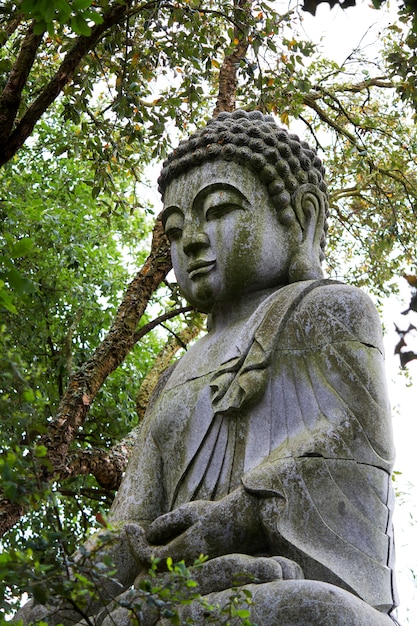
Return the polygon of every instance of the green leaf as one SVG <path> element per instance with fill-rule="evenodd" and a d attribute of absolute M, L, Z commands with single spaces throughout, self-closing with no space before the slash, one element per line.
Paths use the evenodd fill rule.
<path fill-rule="evenodd" d="M 19 271 L 13 268 L 4 273 L 12 289 L 19 295 L 30 294 L 35 293 L 37 288 L 33 281 L 23 276 Z"/>
<path fill-rule="evenodd" d="M 16 306 L 14 305 L 12 297 L 5 286 L 5 283 L 0 279 L 0 305 L 10 312 L 16 315 L 17 311 Z"/>
<path fill-rule="evenodd" d="M 29 402 L 33 402 L 35 398 L 35 395 L 32 389 L 26 389 L 22 394 L 25 401 L 31 403 Z"/>
<path fill-rule="evenodd" d="M 42 458 L 46 457 L 48 451 L 46 447 L 43 445 L 37 445 L 35 448 L 35 454 L 36 458 Z"/>
<path fill-rule="evenodd" d="M 71 18 L 70 23 L 71 27 L 76 34 L 82 35 L 88 37 L 91 33 L 91 29 L 84 17 L 80 14 L 76 14 L 75 16 Z"/>
<path fill-rule="evenodd" d="M 68 20 L 71 14 L 72 10 L 70 5 L 68 1 L 66 0 L 55 0 L 55 5 L 58 12 L 59 17 L 59 21 L 61 24 L 65 24 Z"/>
<path fill-rule="evenodd" d="M 84 15 L 85 19 L 88 19 L 92 21 L 96 24 L 102 24 L 104 20 L 103 16 L 98 12 L 94 10 L 88 10 L 84 12 Z"/>
<path fill-rule="evenodd" d="M 14 259 L 25 256 L 32 250 L 34 245 L 34 241 L 29 237 L 23 237 L 13 245 L 10 253 L 12 258 Z"/>
<path fill-rule="evenodd" d="M 90 7 L 93 2 L 93 0 L 74 0 L 72 4 L 73 9 L 75 12 L 82 11 Z"/>
<path fill-rule="evenodd" d="M 37 20 L 34 25 L 33 27 L 33 31 L 35 35 L 39 35 L 43 33 L 48 30 L 48 26 L 46 22 L 43 20 Z"/>
<path fill-rule="evenodd" d="M 36 602 L 40 604 L 45 604 L 48 598 L 47 588 L 43 585 L 39 584 L 34 586 L 31 591 Z"/>

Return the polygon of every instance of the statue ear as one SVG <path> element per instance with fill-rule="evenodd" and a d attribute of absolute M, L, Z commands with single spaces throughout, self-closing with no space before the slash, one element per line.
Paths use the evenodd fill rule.
<path fill-rule="evenodd" d="M 325 196 L 314 184 L 308 183 L 301 186 L 293 195 L 291 205 L 300 227 L 300 235 L 298 247 L 295 248 L 291 256 L 289 272 L 289 276 L 290 282 L 296 282 L 302 280 L 318 279 L 323 277 L 321 266 L 321 249 L 320 244 L 323 234 L 323 230 L 325 219 Z"/>

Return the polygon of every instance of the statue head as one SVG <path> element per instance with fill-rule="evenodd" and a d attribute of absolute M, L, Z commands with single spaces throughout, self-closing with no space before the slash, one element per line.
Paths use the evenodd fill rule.
<path fill-rule="evenodd" d="M 219 203 L 223 206 L 235 206 L 255 212 L 266 209 L 273 215 L 264 228 L 269 249 L 263 250 L 264 259 L 271 256 L 284 267 L 285 273 L 278 272 L 275 279 L 281 284 L 322 277 L 321 264 L 323 259 L 326 240 L 328 204 L 323 166 L 315 151 L 296 136 L 277 126 L 273 118 L 258 111 L 249 112 L 238 110 L 231 113 L 222 113 L 179 145 L 164 163 L 158 183 L 165 207 L 163 220 L 167 227 L 168 215 L 182 211 L 180 205 L 191 192 L 197 198 L 202 190 L 209 190 L 214 196 L 222 190 L 228 196 Z M 181 231 L 172 227 L 166 232 L 172 240 L 170 233 Z M 286 248 L 285 253 L 277 254 L 276 247 Z M 278 236 L 275 243 L 271 238 L 271 229 Z M 247 249 L 248 239 L 241 240 L 241 246 Z M 242 195 L 240 200 L 233 200 L 233 193 Z M 252 194 L 251 187 L 258 188 L 258 196 Z M 241 262 L 245 264 L 245 257 L 241 254 Z M 286 237 L 281 236 L 285 229 Z M 274 272 L 270 262 L 270 271 Z"/>

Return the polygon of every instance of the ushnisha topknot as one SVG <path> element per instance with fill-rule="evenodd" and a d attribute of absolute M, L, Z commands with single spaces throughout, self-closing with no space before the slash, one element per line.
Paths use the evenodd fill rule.
<path fill-rule="evenodd" d="M 259 111 L 236 110 L 232 112 L 223 112 L 208 122 L 206 127 L 200 129 L 178 145 L 165 161 L 158 182 L 158 188 L 163 199 L 166 188 L 173 179 L 205 162 L 221 159 L 235 162 L 251 169 L 267 187 L 269 195 L 281 218 L 285 221 L 285 210 L 291 203 L 291 198 L 301 185 L 310 183 L 318 187 L 326 199 L 326 217 L 328 212 L 327 195 L 327 188 L 324 178 L 324 168 L 315 150 L 297 136 L 278 126 L 272 116 L 263 114 Z M 327 222 L 324 227 L 321 248 L 325 248 L 327 227 Z"/>

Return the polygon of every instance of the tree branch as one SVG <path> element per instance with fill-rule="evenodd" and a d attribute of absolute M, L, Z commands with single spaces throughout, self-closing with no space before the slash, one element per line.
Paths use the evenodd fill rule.
<path fill-rule="evenodd" d="M 304 104 L 315 111 L 319 115 L 320 119 L 330 126 L 339 133 L 343 135 L 347 138 L 359 149 L 361 149 L 357 142 L 357 138 L 342 126 L 330 118 L 317 102 L 323 95 L 327 96 L 334 102 L 336 106 L 329 105 L 336 113 L 342 113 L 351 124 L 355 125 L 345 108 L 337 97 L 327 90 L 317 85 L 315 88 L 317 94 L 311 93 L 304 96 Z M 346 92 L 359 93 L 372 87 L 387 88 L 394 88 L 395 84 L 391 81 L 386 80 L 385 77 L 375 77 L 355 84 L 338 87 L 339 92 Z"/>
<path fill-rule="evenodd" d="M 9 23 L 5 27 L 5 28 L 0 31 L 0 48 L 4 46 L 7 42 L 11 36 L 17 29 L 22 21 L 23 17 L 24 17 L 22 13 L 16 13 Z"/>
<path fill-rule="evenodd" d="M 106 378 L 119 366 L 142 334 L 135 329 L 144 312 L 151 296 L 171 268 L 169 244 L 164 234 L 161 222 L 158 220 L 154 229 L 151 252 L 142 268 L 130 284 L 123 299 L 109 333 L 93 354 L 76 374 L 71 377 L 67 390 L 61 401 L 56 418 L 51 424 L 43 441 L 49 451 L 48 458 L 53 465 L 54 471 L 59 473 L 65 466 L 68 448 L 76 432 L 86 418 L 91 404 Z M 49 471 L 46 476 L 51 477 Z"/>
<path fill-rule="evenodd" d="M 242 19 L 242 13 L 245 17 L 249 17 L 252 2 L 249 0 L 234 0 L 234 14 L 236 17 L 236 23 L 234 23 L 234 44 L 237 40 L 234 51 L 230 54 L 225 56 L 219 72 L 219 86 L 217 100 L 213 116 L 216 117 L 221 111 L 234 111 L 236 104 L 237 78 L 237 71 L 241 60 L 245 57 L 249 44 L 247 36 L 247 28 L 244 27 L 244 19 Z"/>
<path fill-rule="evenodd" d="M 161 222 L 158 218 L 153 233 L 151 252 L 142 268 L 128 287 L 111 328 L 105 338 L 85 364 L 71 377 L 66 391 L 61 400 L 55 419 L 48 427 L 47 433 L 39 440 L 48 450 L 47 457 L 50 467 L 43 467 L 42 480 L 49 481 L 67 471 L 67 459 L 69 447 L 76 433 L 87 417 L 91 404 L 105 380 L 122 362 L 133 346 L 139 333 L 136 329 L 152 294 L 158 287 L 172 267 L 168 241 L 165 236 Z M 4 499 L 0 503 L 0 536 L 14 525 L 24 512 L 22 506 Z"/>
<path fill-rule="evenodd" d="M 134 334 L 133 338 L 134 344 L 138 341 L 149 332 L 157 326 L 170 319 L 184 313 L 189 312 L 193 310 L 193 306 L 185 306 L 187 307 L 182 307 L 167 312 L 156 318 L 142 327 Z"/>
<path fill-rule="evenodd" d="M 316 103 L 317 98 L 311 96 L 308 94 L 303 97 L 304 104 L 315 111 L 321 120 L 335 130 L 341 135 L 346 137 L 359 151 L 363 148 L 358 145 L 356 137 L 346 129 L 328 116 L 322 108 Z"/>
<path fill-rule="evenodd" d="M 132 0 L 125 0 L 121 2 L 116 2 L 103 17 L 103 22 L 92 27 L 89 36 L 80 35 L 76 40 L 74 44 L 65 57 L 55 75 L 28 109 L 13 131 L 1 136 L 3 140 L 0 146 L 0 166 L 10 160 L 31 134 L 36 123 L 61 92 L 65 85 L 69 83 L 84 56 L 93 48 L 107 31 L 126 17 Z"/>
<path fill-rule="evenodd" d="M 370 88 L 370 87 L 389 88 L 395 88 L 396 86 L 393 82 L 386 79 L 383 75 L 382 77 L 376 77 L 365 80 L 355 84 L 350 85 L 346 85 L 339 88 L 340 91 L 347 91 L 357 93 Z"/>
<path fill-rule="evenodd" d="M 101 488 L 114 490 L 118 488 L 123 474 L 126 468 L 130 453 L 130 449 L 119 445 L 108 450 L 95 449 L 79 451 L 77 455 L 73 456 L 70 460 L 67 469 L 60 478 L 67 478 L 71 476 L 84 475 L 93 475 L 96 479 Z"/>
<path fill-rule="evenodd" d="M 31 69 L 35 60 L 38 49 L 43 37 L 43 33 L 36 35 L 33 32 L 33 24 L 28 29 L 24 38 L 16 61 L 12 69 L 8 80 L 0 97 L 0 136 L 5 141 L 9 137 L 20 105 L 22 93 Z M 2 151 L 0 147 L 0 155 Z"/>

